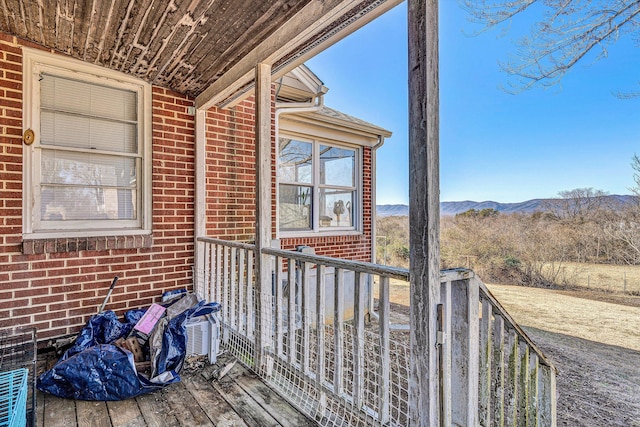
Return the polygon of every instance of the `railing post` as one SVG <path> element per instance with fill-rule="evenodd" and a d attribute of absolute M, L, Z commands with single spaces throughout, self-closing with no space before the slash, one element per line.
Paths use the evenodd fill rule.
<path fill-rule="evenodd" d="M 270 246 L 272 237 L 271 216 L 271 181 L 272 111 L 271 88 L 271 65 L 262 63 L 256 65 L 256 93 L 255 97 L 256 123 L 256 255 L 256 296 L 258 300 L 256 315 L 258 332 L 256 339 L 255 360 L 257 369 L 270 376 L 272 360 L 267 355 L 269 351 L 273 349 L 271 334 L 272 288 L 272 280 L 270 256 L 262 253 L 262 249 Z"/>
<path fill-rule="evenodd" d="M 478 425 L 479 351 L 479 287 L 475 277 L 453 280 L 450 285 L 451 296 L 449 314 L 451 321 L 450 332 L 451 369 L 450 373 L 451 389 L 451 425 Z"/>

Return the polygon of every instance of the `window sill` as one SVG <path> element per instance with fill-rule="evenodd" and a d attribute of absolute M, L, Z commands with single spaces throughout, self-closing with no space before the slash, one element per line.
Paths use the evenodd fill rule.
<path fill-rule="evenodd" d="M 54 253 L 63 253 L 85 251 L 103 251 L 115 249 L 130 249 L 149 248 L 152 244 L 152 237 L 150 233 L 146 235 L 108 236 L 92 237 L 71 237 L 41 238 L 24 240 L 22 246 L 22 252 L 26 255 Z"/>
<path fill-rule="evenodd" d="M 304 231 L 294 232 L 296 231 L 279 232 L 277 238 L 318 238 L 329 237 L 352 236 L 362 236 L 363 232 L 356 230 L 332 230 L 330 231 L 322 231 L 316 232 L 308 231 Z"/>

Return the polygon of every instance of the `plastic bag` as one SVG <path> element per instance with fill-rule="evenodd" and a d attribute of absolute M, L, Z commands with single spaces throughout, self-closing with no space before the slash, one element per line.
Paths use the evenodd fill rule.
<path fill-rule="evenodd" d="M 106 311 L 91 317 L 87 324 L 78 335 L 75 342 L 52 368 L 38 378 L 37 385 L 39 390 L 50 393 L 59 397 L 83 400 L 122 400 L 153 391 L 180 380 L 179 374 L 186 356 L 186 333 L 185 322 L 191 318 L 217 312 L 220 308 L 220 304 L 199 302 L 190 294 L 185 294 L 180 297 L 162 304 L 166 307 L 183 304 L 190 298 L 186 309 L 174 314 L 173 318 L 165 318 L 157 324 L 154 333 L 160 338 L 149 341 L 149 351 L 153 368 L 150 377 L 138 372 L 131 352 L 112 344 L 117 340 L 128 336 L 146 310 L 133 310 L 125 313 L 125 323 L 120 322 L 113 311 Z"/>

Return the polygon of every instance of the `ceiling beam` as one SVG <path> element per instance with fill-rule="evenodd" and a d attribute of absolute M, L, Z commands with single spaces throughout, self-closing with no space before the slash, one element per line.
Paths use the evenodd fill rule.
<path fill-rule="evenodd" d="M 196 109 L 207 109 L 230 97 L 249 84 L 253 84 L 256 63 L 273 64 L 325 28 L 334 21 L 365 0 L 311 0 L 309 4 L 302 9 L 284 25 L 263 41 L 211 85 L 196 97 Z M 402 2 L 402 0 L 379 0 L 376 8 L 321 42 L 297 57 L 285 68 L 274 72 L 273 78 L 277 78 L 294 68 L 321 51 L 345 37 L 364 25 Z M 246 91 L 249 96 L 253 91 Z"/>

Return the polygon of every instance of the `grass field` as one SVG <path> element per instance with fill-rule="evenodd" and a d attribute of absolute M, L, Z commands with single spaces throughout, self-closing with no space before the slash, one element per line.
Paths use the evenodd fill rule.
<path fill-rule="evenodd" d="M 595 291 L 604 291 L 619 294 L 624 294 L 640 296 L 640 266 L 598 264 L 588 263 L 563 263 L 561 269 L 561 273 L 570 285 Z M 396 303 L 408 305 L 409 291 L 409 283 L 403 281 L 392 279 L 390 282 L 390 300 Z"/>
<path fill-rule="evenodd" d="M 630 266 L 584 263 L 563 263 L 561 272 L 570 284 L 580 287 L 617 293 L 626 293 L 634 295 L 640 295 L 640 266 Z"/>
<path fill-rule="evenodd" d="M 572 289 L 549 289 L 487 284 L 488 288 L 552 361 L 557 369 L 558 425 L 577 427 L 606 427 L 621 426 L 640 427 L 640 372 L 637 367 L 640 354 L 640 303 L 640 267 L 571 263 L 564 265 L 564 272 L 574 285 Z M 397 304 L 409 306 L 410 292 L 409 283 L 391 279 L 390 284 L 390 301 Z M 404 310 L 405 321 L 408 313 Z M 402 323 L 392 318 L 392 322 Z M 632 300 L 634 304 L 625 304 Z"/>

